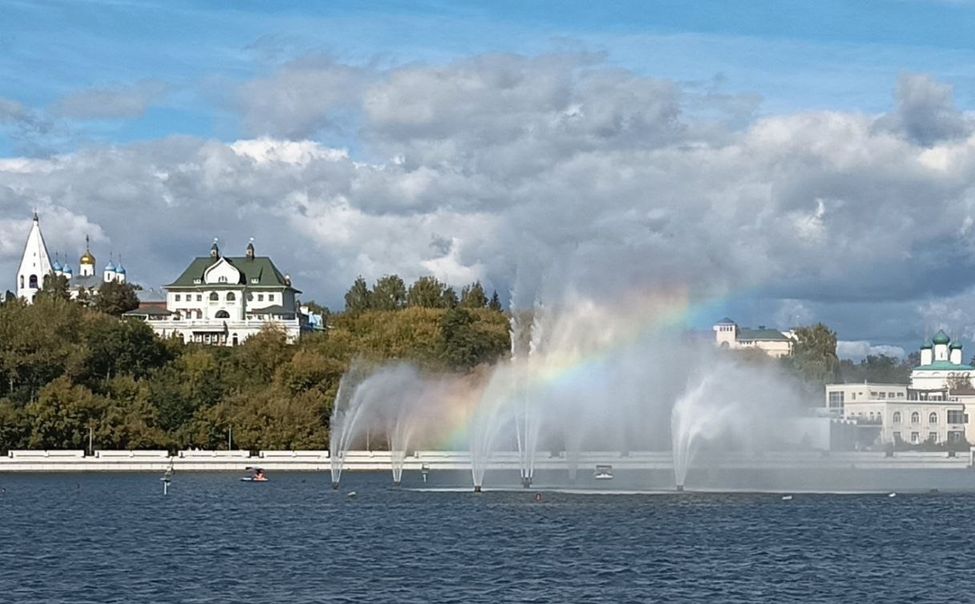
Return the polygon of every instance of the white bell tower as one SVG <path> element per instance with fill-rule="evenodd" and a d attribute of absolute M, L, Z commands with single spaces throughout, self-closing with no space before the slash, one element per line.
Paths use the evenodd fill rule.
<path fill-rule="evenodd" d="M 52 271 L 52 264 L 39 225 L 39 219 L 37 213 L 35 212 L 24 252 L 17 275 L 16 292 L 18 297 L 24 299 L 29 303 L 33 302 L 36 294 L 43 286 L 45 280 Z"/>

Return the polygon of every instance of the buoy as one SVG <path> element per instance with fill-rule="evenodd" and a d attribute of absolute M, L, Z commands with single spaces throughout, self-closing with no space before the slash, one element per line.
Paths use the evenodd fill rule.
<path fill-rule="evenodd" d="M 888 494 L 888 497 L 891 498 L 896 497 L 896 492 L 892 492 Z"/>

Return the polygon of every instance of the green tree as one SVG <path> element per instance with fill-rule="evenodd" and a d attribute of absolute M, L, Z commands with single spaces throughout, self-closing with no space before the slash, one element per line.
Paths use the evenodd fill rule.
<path fill-rule="evenodd" d="M 472 311 L 467 309 L 456 308 L 447 311 L 441 321 L 442 343 L 442 354 L 446 363 L 450 368 L 462 370 L 470 369 L 482 363 L 492 362 L 509 349 L 510 345 L 506 337 L 500 337 L 480 328 Z"/>
<path fill-rule="evenodd" d="M 795 330 L 796 341 L 793 347 L 792 353 L 787 362 L 792 369 L 809 387 L 811 391 L 820 392 L 825 384 L 836 381 L 839 375 L 839 362 L 836 352 L 836 334 L 821 322 L 811 327 L 800 327 Z"/>
<path fill-rule="evenodd" d="M 488 304 L 488 308 L 493 311 L 498 312 L 502 312 L 503 308 L 497 292 L 498 291 L 494 291 Z"/>
<path fill-rule="evenodd" d="M 46 276 L 42 288 L 36 293 L 36 298 L 49 299 L 57 299 L 67 301 L 71 300 L 69 288 L 69 282 L 66 276 L 51 273 Z"/>
<path fill-rule="evenodd" d="M 377 310 L 398 310 L 406 306 L 407 291 L 406 287 L 402 279 L 397 275 L 386 275 L 377 280 L 372 290 L 371 297 L 371 304 L 370 308 Z"/>
<path fill-rule="evenodd" d="M 475 282 L 463 288 L 461 293 L 459 305 L 464 308 L 483 308 L 487 306 L 489 302 L 483 287 L 479 281 Z"/>
<path fill-rule="evenodd" d="M 345 303 L 346 311 L 354 313 L 366 311 L 372 309 L 371 293 L 366 282 L 362 276 L 358 276 L 353 285 L 345 295 Z"/>
<path fill-rule="evenodd" d="M 101 312 L 118 317 L 127 312 L 139 308 L 139 301 L 135 289 L 131 284 L 114 281 L 109 281 L 101 285 L 94 300 L 94 308 Z"/>
<path fill-rule="evenodd" d="M 433 308 L 446 308 L 445 293 L 448 288 L 433 276 L 424 276 L 416 280 L 410 287 L 407 294 L 407 302 L 410 307 Z"/>

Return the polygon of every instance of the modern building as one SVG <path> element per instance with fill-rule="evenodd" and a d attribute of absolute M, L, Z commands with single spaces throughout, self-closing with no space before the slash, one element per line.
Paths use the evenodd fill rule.
<path fill-rule="evenodd" d="M 279 271 L 269 257 L 256 256 L 253 242 L 248 244 L 244 256 L 230 257 L 222 255 L 215 240 L 208 256 L 195 258 L 174 282 L 166 286 L 165 307 L 156 302 L 144 301 L 139 308 L 125 315 L 146 320 L 160 337 L 181 337 L 184 341 L 214 345 L 235 346 L 270 325 L 279 327 L 291 342 L 297 341 L 302 331 L 308 328 L 307 318 L 300 310 L 295 296 L 301 292 L 293 287 L 290 278 Z"/>
<path fill-rule="evenodd" d="M 912 371 L 910 384 L 830 384 L 826 386 L 826 406 L 831 416 L 855 421 L 862 430 L 861 442 L 869 444 L 900 443 L 975 443 L 975 391 L 972 386 L 973 367 L 962 363 L 962 345 L 953 343 L 942 330 L 922 346 L 920 364 Z"/>
<path fill-rule="evenodd" d="M 772 357 L 778 358 L 790 355 L 796 338 L 793 331 L 780 331 L 761 325 L 756 329 L 739 327 L 732 319 L 724 318 L 713 326 L 716 344 L 720 347 L 735 350 L 759 350 Z"/>
<path fill-rule="evenodd" d="M 38 214 L 35 212 L 22 259 L 16 277 L 16 296 L 32 304 L 37 294 L 43 287 L 46 281 L 51 275 L 63 276 L 67 279 L 69 293 L 74 300 L 84 293 L 95 294 L 102 283 L 111 281 L 126 282 L 126 271 L 119 261 L 117 265 L 111 261 L 107 264 L 101 276 L 96 275 L 96 260 L 91 252 L 89 240 L 86 236 L 86 250 L 79 260 L 79 268 L 77 275 L 66 260 L 62 263 L 59 257 L 52 261 L 40 227 Z"/>

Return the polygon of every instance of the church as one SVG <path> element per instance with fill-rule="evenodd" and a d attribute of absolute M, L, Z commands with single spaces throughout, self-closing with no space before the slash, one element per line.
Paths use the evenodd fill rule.
<path fill-rule="evenodd" d="M 248 244 L 243 256 L 223 256 L 215 239 L 208 256 L 196 257 L 175 281 L 166 286 L 165 304 L 144 304 L 124 316 L 144 319 L 161 338 L 180 337 L 184 342 L 224 346 L 235 346 L 259 332 L 269 324 L 283 330 L 289 342 L 295 342 L 303 331 L 310 329 L 307 316 L 298 305 L 295 297 L 302 292 L 293 287 L 290 277 L 280 272 L 269 257 L 256 255 L 253 240 Z"/>
<path fill-rule="evenodd" d="M 16 296 L 32 304 L 37 293 L 43 288 L 46 280 L 53 275 L 66 277 L 71 298 L 76 299 L 83 293 L 90 295 L 95 293 L 102 283 L 113 281 L 123 283 L 127 280 L 126 271 L 122 264 L 109 261 L 100 275 L 96 272 L 96 260 L 91 252 L 89 240 L 86 236 L 86 250 L 79 260 L 77 274 L 65 258 L 64 264 L 57 257 L 52 261 L 41 230 L 37 213 L 35 212 L 22 259 L 16 277 Z"/>

